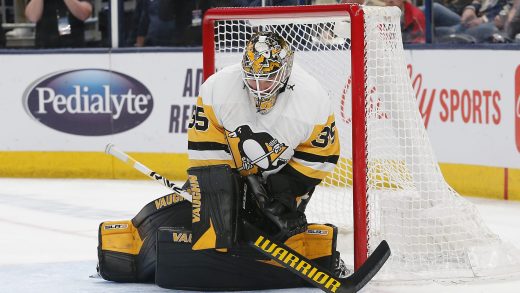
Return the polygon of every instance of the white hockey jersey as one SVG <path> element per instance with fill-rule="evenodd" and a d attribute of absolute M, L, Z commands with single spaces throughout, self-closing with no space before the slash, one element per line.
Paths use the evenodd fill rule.
<path fill-rule="evenodd" d="M 285 90 L 280 93 L 272 110 L 266 114 L 257 113 L 255 105 L 250 97 L 241 77 L 241 68 L 239 64 L 227 67 L 213 75 L 202 85 L 188 133 L 188 148 L 190 167 L 223 164 L 227 164 L 239 170 L 242 175 L 260 173 L 264 176 L 277 172 L 284 167 L 301 179 L 316 185 L 332 171 L 339 158 L 339 138 L 336 134 L 335 121 L 330 99 L 317 80 L 295 64 Z"/>

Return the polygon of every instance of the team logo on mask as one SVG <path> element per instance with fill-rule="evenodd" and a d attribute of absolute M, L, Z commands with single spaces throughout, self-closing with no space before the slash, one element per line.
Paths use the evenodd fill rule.
<path fill-rule="evenodd" d="M 249 125 L 241 125 L 231 132 L 227 131 L 226 132 L 231 150 L 238 169 L 242 175 L 261 173 L 263 171 L 274 170 L 284 165 L 289 161 L 286 159 L 280 158 L 281 155 L 288 147 L 266 132 L 253 132 Z"/>
<path fill-rule="evenodd" d="M 272 73 L 282 68 L 284 64 L 292 61 L 292 52 L 287 43 L 283 38 L 276 34 L 268 32 L 256 35 L 247 44 L 243 61 L 243 68 L 247 73 L 256 74 L 267 74 Z"/>

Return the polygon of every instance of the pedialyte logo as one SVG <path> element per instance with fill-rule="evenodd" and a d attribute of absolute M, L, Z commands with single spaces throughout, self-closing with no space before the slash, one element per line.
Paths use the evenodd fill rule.
<path fill-rule="evenodd" d="M 120 133 L 136 127 L 146 120 L 153 110 L 153 99 L 151 93 L 141 82 L 127 75 L 112 71 L 100 69 L 81 69 L 76 70 L 52 73 L 39 79 L 25 90 L 23 102 L 27 113 L 41 123 L 51 128 L 65 133 L 88 136 L 99 136 Z"/>

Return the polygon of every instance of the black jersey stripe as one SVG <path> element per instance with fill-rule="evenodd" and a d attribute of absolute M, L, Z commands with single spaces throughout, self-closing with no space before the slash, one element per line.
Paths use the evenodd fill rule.
<path fill-rule="evenodd" d="M 298 171 L 288 164 L 283 168 L 286 173 L 294 177 L 298 178 L 298 180 L 303 182 L 308 185 L 313 186 L 318 185 L 321 181 L 322 180 L 310 177 L 309 177 L 305 175 Z"/>
<path fill-rule="evenodd" d="M 215 151 L 224 151 L 228 153 L 229 153 L 229 149 L 227 144 L 223 144 L 214 142 L 198 142 L 188 141 L 188 150 L 205 151 L 210 151 L 208 150 Z"/>
<path fill-rule="evenodd" d="M 304 160 L 310 162 L 316 162 L 323 163 L 327 162 L 329 163 L 336 164 L 339 159 L 339 155 L 322 156 L 305 152 L 297 151 L 295 151 L 293 157 L 296 158 Z"/>

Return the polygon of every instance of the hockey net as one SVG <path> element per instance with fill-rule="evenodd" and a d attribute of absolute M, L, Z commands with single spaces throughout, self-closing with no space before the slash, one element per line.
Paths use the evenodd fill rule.
<path fill-rule="evenodd" d="M 334 223 L 343 231 L 354 233 L 356 268 L 375 249 L 381 240 L 387 240 L 392 250 L 392 255 L 380 274 L 379 279 L 405 280 L 479 277 L 520 271 L 520 258 L 513 247 L 504 243 L 486 227 L 474 206 L 460 196 L 445 182 L 433 153 L 407 72 L 400 30 L 400 10 L 396 8 L 369 7 L 345 4 L 300 7 L 227 9 L 209 10 L 204 23 L 204 73 L 206 77 L 222 67 L 239 62 L 247 39 L 257 30 L 275 31 L 285 37 L 295 52 L 295 62 L 321 82 L 334 103 L 337 130 L 341 144 L 341 157 L 335 170 L 317 189 L 308 207 L 309 221 Z M 349 237 L 344 233 L 340 243 Z"/>

